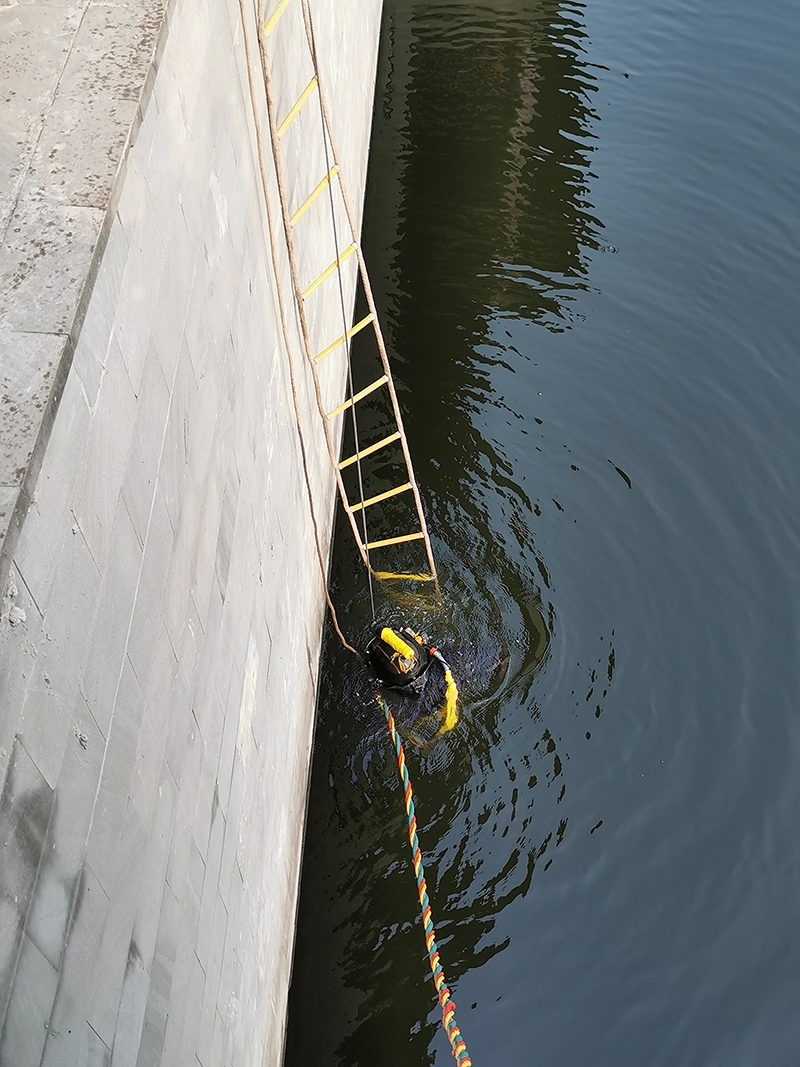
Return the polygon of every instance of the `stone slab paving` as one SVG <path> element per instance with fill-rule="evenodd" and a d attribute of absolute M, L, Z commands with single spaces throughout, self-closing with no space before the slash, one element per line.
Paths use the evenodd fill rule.
<path fill-rule="evenodd" d="M 0 587 L 4 587 L 18 533 L 27 511 L 93 279 L 107 237 L 110 207 L 128 141 L 140 122 L 164 15 L 164 0 L 134 0 L 128 4 L 81 0 L 63 3 L 0 2 L 0 279 Z"/>
<path fill-rule="evenodd" d="M 170 0 L 166 15 L 155 2 L 0 5 L 0 87 L 10 105 L 0 141 L 0 507 L 3 540 L 0 630 L 0 1065 L 278 1064 L 281 1059 L 324 600 L 305 493 L 260 182 L 240 11 L 237 0 Z M 380 18 L 380 0 L 315 7 L 317 35 L 353 201 L 362 201 Z M 290 307 L 301 411 L 320 529 L 329 531 L 335 490 Z M 302 270 L 313 278 L 333 258 L 328 219 L 311 213 L 296 237 Z M 295 11 L 280 30 L 275 54 L 288 78 L 304 76 Z M 320 294 L 311 325 L 320 348 L 341 331 L 338 293 Z M 344 370 L 331 360 L 323 381 L 326 405 L 339 403 Z M 316 151 L 294 152 L 304 176 L 325 171 L 321 142 Z M 278 275 L 287 299 L 291 291 L 285 249 L 278 245 Z M 263 90 L 257 99 L 259 122 L 267 130 Z M 246 5 L 251 46 L 255 39 L 255 13 Z M 269 195 L 277 210 L 277 188 L 269 168 Z"/>

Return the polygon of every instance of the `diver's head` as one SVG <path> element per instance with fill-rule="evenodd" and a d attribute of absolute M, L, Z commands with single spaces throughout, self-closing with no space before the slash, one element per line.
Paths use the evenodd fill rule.
<path fill-rule="evenodd" d="M 384 685 L 393 688 L 400 688 L 418 692 L 423 683 L 423 676 L 429 665 L 431 657 L 429 650 L 420 637 L 407 628 L 378 627 L 375 635 L 367 647 L 366 653 L 368 661 Z"/>

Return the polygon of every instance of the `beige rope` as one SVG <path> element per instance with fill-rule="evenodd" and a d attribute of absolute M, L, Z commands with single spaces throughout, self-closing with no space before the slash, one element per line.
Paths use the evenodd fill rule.
<path fill-rule="evenodd" d="M 339 174 L 339 188 L 356 250 L 362 282 L 369 310 L 373 318 L 373 326 L 382 365 L 388 378 L 387 386 L 395 419 L 400 435 L 400 442 L 408 472 L 432 578 L 437 592 L 439 591 L 435 562 L 420 495 L 414 471 L 384 340 L 364 258 L 361 249 L 354 217 L 344 183 L 341 177 L 341 161 L 335 144 L 327 98 L 318 70 L 316 71 L 318 83 L 317 87 L 321 108 L 334 162 Z M 309 48 L 316 63 L 316 56 L 309 0 L 302 0 L 302 7 Z"/>
<path fill-rule="evenodd" d="M 350 404 L 360 503 L 352 506 L 354 512 L 360 510 L 364 545 L 367 562 L 367 576 L 373 623 L 375 619 L 375 603 L 373 585 L 373 570 L 369 557 L 369 539 L 360 446 L 350 345 L 349 338 L 358 331 L 354 326 L 352 335 L 349 329 L 345 302 L 341 263 L 339 256 L 339 242 L 332 182 L 328 181 L 328 193 L 333 239 L 336 255 L 336 270 L 346 358 Z M 331 168 L 328 146 L 328 137 L 321 95 L 318 91 L 322 137 L 327 173 L 339 172 L 340 186 L 342 181 L 339 166 Z M 321 80 L 310 9 L 308 9 L 309 26 L 311 30 L 309 44 L 317 88 Z M 369 503 L 377 503 L 379 499 L 388 499 L 389 493 L 379 497 L 373 497 Z M 365 325 L 375 319 L 370 315 L 362 321 Z M 357 249 L 358 241 L 352 242 Z"/>
<path fill-rule="evenodd" d="M 287 320 L 279 277 L 279 273 L 263 148 L 263 139 L 257 105 L 250 57 L 251 53 L 244 0 L 239 0 L 239 4 L 245 51 L 245 56 L 251 107 L 255 129 L 258 159 L 263 196 L 267 214 L 271 258 L 275 280 L 283 338 L 287 356 L 296 427 L 301 453 L 304 478 L 314 535 L 316 551 L 322 577 L 324 592 L 335 629 L 344 647 L 354 654 L 358 654 L 355 648 L 349 644 L 342 633 L 328 587 L 326 566 L 322 551 L 308 467 L 306 449 L 300 419 L 300 414 Z M 257 24 L 263 19 L 258 8 L 256 14 Z M 262 66 L 265 58 L 261 54 Z"/>
<path fill-rule="evenodd" d="M 340 406 L 334 413 L 326 413 L 323 406 L 316 365 L 319 360 L 312 349 L 297 266 L 293 233 L 293 217 L 289 212 L 288 196 L 284 181 L 281 146 L 273 95 L 271 70 L 267 48 L 267 36 L 286 6 L 281 0 L 265 27 L 259 18 L 259 41 L 267 98 L 267 108 L 283 223 L 303 341 L 312 373 L 318 409 L 321 416 L 329 454 L 335 470 L 340 496 L 362 559 L 371 576 L 383 574 L 372 569 L 366 539 L 362 542 L 354 510 L 349 501 L 341 474 L 342 467 L 336 462 L 330 436 L 329 419 L 351 405 Z M 320 80 L 313 37 L 313 27 L 307 0 L 303 0 L 302 7 L 308 46 L 315 69 L 315 80 L 322 110 L 323 135 L 326 152 L 329 143 L 334 159 L 334 165 L 311 196 L 315 196 L 326 186 L 330 187 L 333 177 L 337 179 L 359 265 L 359 270 L 368 303 L 380 358 L 385 374 L 378 383 L 387 385 L 392 410 L 399 433 L 399 440 L 410 481 L 421 534 L 419 539 L 424 541 L 432 581 L 438 596 L 439 588 L 430 540 L 389 363 L 355 223 L 342 178 L 340 163 L 333 136 L 329 110 Z M 349 334 L 345 331 L 345 343 Z"/>
<path fill-rule="evenodd" d="M 321 418 L 327 447 L 343 506 L 360 554 L 370 576 L 370 593 L 372 597 L 371 579 L 388 577 L 433 581 L 436 595 L 440 595 L 432 548 L 382 332 L 353 214 L 341 174 L 341 167 L 333 135 L 329 109 L 320 78 L 309 0 L 301 0 L 306 35 L 315 75 L 279 128 L 277 121 L 267 40 L 289 0 L 279 0 L 267 24 L 263 20 L 263 0 L 257 0 L 258 44 L 265 90 L 272 151 L 283 225 L 302 341 L 311 371 L 317 407 Z M 356 520 L 356 512 L 360 510 L 363 523 L 365 516 L 364 493 L 361 475 L 361 451 L 355 424 L 356 448 L 353 460 L 357 463 L 361 508 L 350 505 L 341 472 L 349 463 L 338 463 L 333 448 L 330 421 L 379 386 L 387 385 L 392 410 L 397 428 L 397 437 L 391 435 L 386 440 L 399 440 L 417 513 L 420 533 L 370 543 L 365 527 L 363 541 Z M 343 304 L 341 261 L 335 230 L 336 225 L 332 183 L 337 178 L 352 240 L 351 250 L 356 251 L 359 273 L 371 314 L 348 331 L 346 315 L 342 306 L 344 331 L 342 338 L 317 355 L 312 348 L 293 235 L 294 224 L 310 203 L 328 187 L 336 250 L 336 260 L 323 277 L 336 270 Z M 312 86 L 319 94 L 327 174 L 293 216 L 289 215 L 289 200 L 285 183 L 280 138 L 288 123 L 311 94 Z M 386 544 L 395 544 L 418 539 L 424 542 L 430 573 L 423 578 L 416 574 L 403 575 L 373 570 L 370 559 L 370 549 Z M 368 322 L 372 323 L 384 375 L 360 393 L 352 396 L 352 375 L 348 339 Z M 332 412 L 325 412 L 316 364 L 340 344 L 344 342 L 351 398 Z M 270 222 L 273 260 L 275 260 L 274 233 Z M 331 168 L 328 156 L 329 145 L 335 162 Z M 263 146 L 259 139 L 260 158 L 263 172 Z M 256 116 L 257 132 L 260 139 L 260 127 Z M 248 66 L 248 78 L 253 80 Z"/>
<path fill-rule="evenodd" d="M 289 220 L 288 197 L 285 186 L 275 115 L 271 76 L 264 35 L 259 32 L 259 48 L 267 100 L 267 108 L 277 182 L 285 235 L 302 335 L 307 354 L 312 351 L 306 315 L 299 286 L 299 277 L 292 230 Z M 359 533 L 354 514 L 349 504 L 344 484 L 332 444 L 317 373 L 312 363 L 312 375 L 317 406 L 322 421 L 327 450 L 337 480 L 340 496 L 365 567 L 370 565 Z M 259 17 L 259 25 L 264 20 Z"/>

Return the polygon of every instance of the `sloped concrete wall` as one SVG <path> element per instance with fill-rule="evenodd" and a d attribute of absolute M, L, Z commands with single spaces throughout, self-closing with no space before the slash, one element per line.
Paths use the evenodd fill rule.
<path fill-rule="evenodd" d="M 36 468 L 7 567 L 0 618 L 0 1020 L 0 1065 L 273 1064 L 280 1063 L 324 601 L 305 492 L 258 165 L 245 44 L 237 0 L 170 3 L 128 132 L 115 173 L 71 305 L 53 329 L 28 308 L 32 344 L 60 337 L 69 358 L 53 357 L 47 423 L 36 428 Z M 351 194 L 359 206 L 363 195 L 380 15 L 380 0 L 314 4 L 316 30 Z M 335 491 L 290 307 L 290 325 L 315 504 L 326 551 Z M 329 220 L 321 209 L 296 237 L 309 279 L 331 260 Z M 281 30 L 276 59 L 299 78 L 302 48 L 294 13 Z M 311 319 L 321 342 L 342 332 L 338 299 L 323 296 Z M 296 147 L 289 166 L 324 172 L 321 144 L 309 155 Z M 342 395 L 343 368 L 332 363 L 323 386 L 332 407 Z M 279 231 L 278 279 L 289 302 L 292 288 Z M 245 4 L 253 67 L 258 74 L 254 12 Z M 267 131 L 262 85 L 256 76 L 257 119 Z M 269 195 L 277 213 L 277 189 L 269 164 Z M 15 293 L 15 314 L 25 312 L 25 293 Z M 6 336 L 23 325 L 6 317 Z"/>

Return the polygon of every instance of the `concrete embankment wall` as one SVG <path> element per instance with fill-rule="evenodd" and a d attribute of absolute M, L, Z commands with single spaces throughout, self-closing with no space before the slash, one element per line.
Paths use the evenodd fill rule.
<path fill-rule="evenodd" d="M 248 57 L 237 0 L 170 0 L 165 14 L 151 3 L 0 7 L 0 28 L 22 58 L 1 76 L 18 80 L 19 158 L 4 170 L 0 372 L 3 376 L 2 503 L 4 549 L 0 625 L 0 1064 L 278 1065 L 281 1057 L 324 601 L 303 478 L 257 154 L 247 63 L 255 73 L 256 115 L 269 143 L 253 11 L 247 3 Z M 316 37 L 351 198 L 362 204 L 380 16 L 380 0 L 320 0 L 314 7 Z M 278 242 L 278 279 L 287 303 L 312 488 L 326 555 L 334 500 L 333 481 L 300 347 L 270 156 L 266 168 Z M 279 109 L 286 110 L 304 77 L 299 0 L 292 0 L 274 43 Z M 330 219 L 322 197 L 294 234 L 308 280 L 331 261 Z M 303 196 L 325 171 L 321 141 L 310 151 L 299 141 L 287 150 L 291 195 Z M 311 319 L 320 347 L 342 331 L 338 296 L 321 294 Z M 343 366 L 332 361 L 323 385 L 331 407 L 343 395 Z M 29 89 L 23 80 L 34 64 L 47 67 L 46 85 Z"/>

